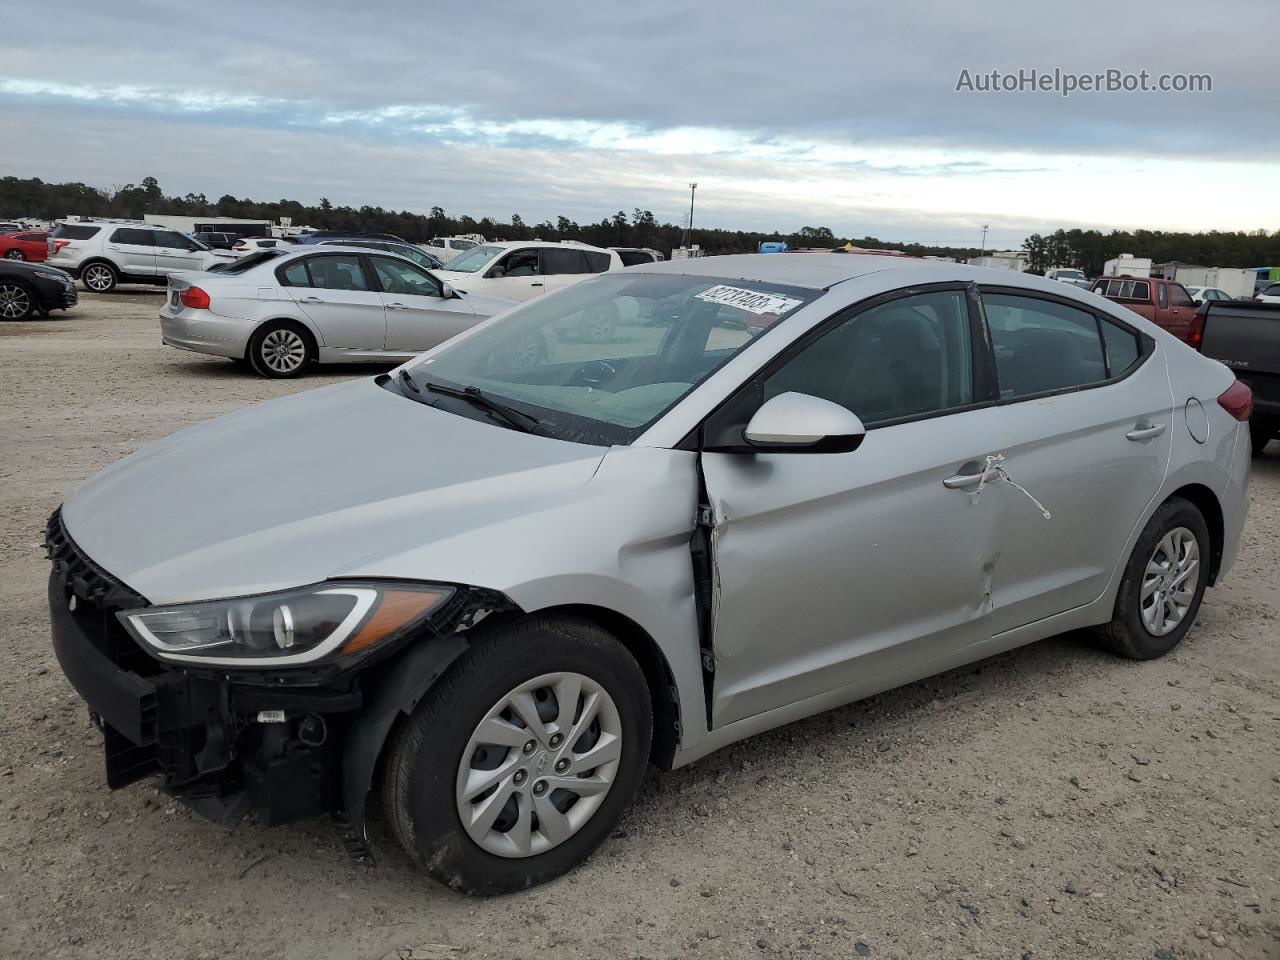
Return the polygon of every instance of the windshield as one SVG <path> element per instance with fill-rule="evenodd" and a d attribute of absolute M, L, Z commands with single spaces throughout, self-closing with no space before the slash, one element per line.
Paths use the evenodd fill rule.
<path fill-rule="evenodd" d="M 667 274 L 617 274 L 601 275 L 525 305 L 411 368 L 417 384 L 432 382 L 475 388 L 539 419 L 539 433 L 580 443 L 627 444 L 745 345 L 783 318 L 819 295 L 820 291 L 774 284 Z"/>
<path fill-rule="evenodd" d="M 266 249 L 240 258 L 224 265 L 220 265 L 219 273 L 230 275 L 242 274 L 262 264 L 284 255 L 284 251 L 276 249 Z"/>
<path fill-rule="evenodd" d="M 1086 279 L 1085 275 L 1082 271 L 1074 269 L 1059 269 L 1056 274 L 1057 278 L 1078 279 Z"/>
<path fill-rule="evenodd" d="M 390 246 L 390 252 L 394 253 L 409 259 L 427 269 L 438 269 L 438 260 L 412 246 L 395 244 Z"/>
<path fill-rule="evenodd" d="M 502 253 L 505 248 L 492 245 L 481 245 L 458 255 L 448 263 L 448 270 L 469 273 L 474 273 L 483 267 L 498 254 Z"/>

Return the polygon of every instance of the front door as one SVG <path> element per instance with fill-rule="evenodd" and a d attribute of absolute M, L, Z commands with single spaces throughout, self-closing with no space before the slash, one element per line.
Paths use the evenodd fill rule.
<path fill-rule="evenodd" d="M 520 302 L 529 300 L 541 295 L 546 289 L 538 248 L 525 248 L 511 251 L 486 272 L 482 286 L 469 284 L 467 288 L 486 295 Z"/>
<path fill-rule="evenodd" d="M 1002 450 L 1001 412 L 991 405 L 973 356 L 971 331 L 976 323 L 962 289 L 941 289 L 889 300 L 837 321 L 797 353 L 756 378 L 725 410 L 745 397 L 746 413 L 771 396 L 791 391 L 817 395 L 851 408 L 869 428 L 863 444 L 851 453 L 703 453 L 702 466 L 714 520 L 713 685 L 712 725 L 721 725 L 826 694 L 850 700 L 965 662 L 967 649 L 990 638 L 990 576 L 998 554 L 1001 498 L 973 493 L 985 458 Z"/>
<path fill-rule="evenodd" d="M 155 231 L 156 252 L 156 266 L 158 274 L 165 275 L 180 271 L 203 271 L 206 260 L 206 254 L 193 240 L 174 231 Z"/>
<path fill-rule="evenodd" d="M 1063 302 L 990 289 L 982 295 L 997 363 L 1004 431 L 1007 435 L 1006 472 L 1051 514 L 1047 520 L 1033 500 L 1007 484 L 1000 484 L 999 495 L 1006 500 L 1001 556 L 994 575 L 992 629 L 997 634 L 1091 602 L 1102 594 L 1117 565 L 1128 559 L 1121 553 L 1134 527 L 1163 482 L 1171 449 L 1173 400 L 1163 355 L 1152 352 L 1152 341 L 1111 317 Z"/>
<path fill-rule="evenodd" d="M 361 255 L 346 253 L 316 254 L 293 261 L 284 268 L 282 275 L 290 293 L 299 307 L 316 326 L 326 347 L 360 351 L 382 352 L 385 343 L 386 323 L 382 294 L 373 289 L 365 272 Z"/>
<path fill-rule="evenodd" d="M 474 325 L 476 316 L 465 298 L 453 297 L 445 300 L 440 282 L 426 271 L 403 259 L 371 255 L 370 259 L 381 290 L 381 296 L 386 312 L 386 352 L 412 354 L 426 350 Z"/>

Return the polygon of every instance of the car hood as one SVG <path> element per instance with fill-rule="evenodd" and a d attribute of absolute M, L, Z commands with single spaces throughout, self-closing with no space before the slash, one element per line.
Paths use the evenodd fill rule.
<path fill-rule="evenodd" d="M 465 302 L 475 311 L 478 316 L 489 317 L 499 314 L 520 305 L 519 302 L 502 298 L 473 294 L 458 288 L 459 293 L 463 295 Z"/>
<path fill-rule="evenodd" d="M 244 595 L 309 584 L 333 577 L 365 575 L 381 558 L 534 510 L 543 502 L 564 500 L 590 481 L 607 449 L 521 433 L 416 403 L 369 380 L 360 380 L 263 403 L 182 431 L 138 451 L 101 472 L 68 498 L 62 510 L 68 534 L 97 564 L 155 604 Z"/>

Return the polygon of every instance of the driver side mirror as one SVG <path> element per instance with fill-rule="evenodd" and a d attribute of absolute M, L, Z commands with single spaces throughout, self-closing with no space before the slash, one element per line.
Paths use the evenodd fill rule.
<path fill-rule="evenodd" d="M 839 453 L 854 451 L 865 438 L 866 430 L 860 418 L 843 406 L 815 396 L 789 391 L 774 397 L 760 406 L 745 428 L 743 435 L 750 448 L 757 452 Z"/>
<path fill-rule="evenodd" d="M 461 299 L 460 295 L 450 283 L 446 282 L 441 282 L 441 297 L 446 300 L 451 299 Z"/>

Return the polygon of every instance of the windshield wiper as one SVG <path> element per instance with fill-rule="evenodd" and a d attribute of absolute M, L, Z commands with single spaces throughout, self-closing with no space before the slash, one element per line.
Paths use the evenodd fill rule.
<path fill-rule="evenodd" d="M 531 434 L 538 426 L 539 420 L 485 394 L 473 385 L 461 389 L 427 381 L 422 383 L 422 390 L 417 386 L 407 371 L 401 371 L 400 378 L 403 385 L 413 393 L 421 395 L 423 389 L 435 393 L 467 401 L 495 415 L 513 428 Z"/>

